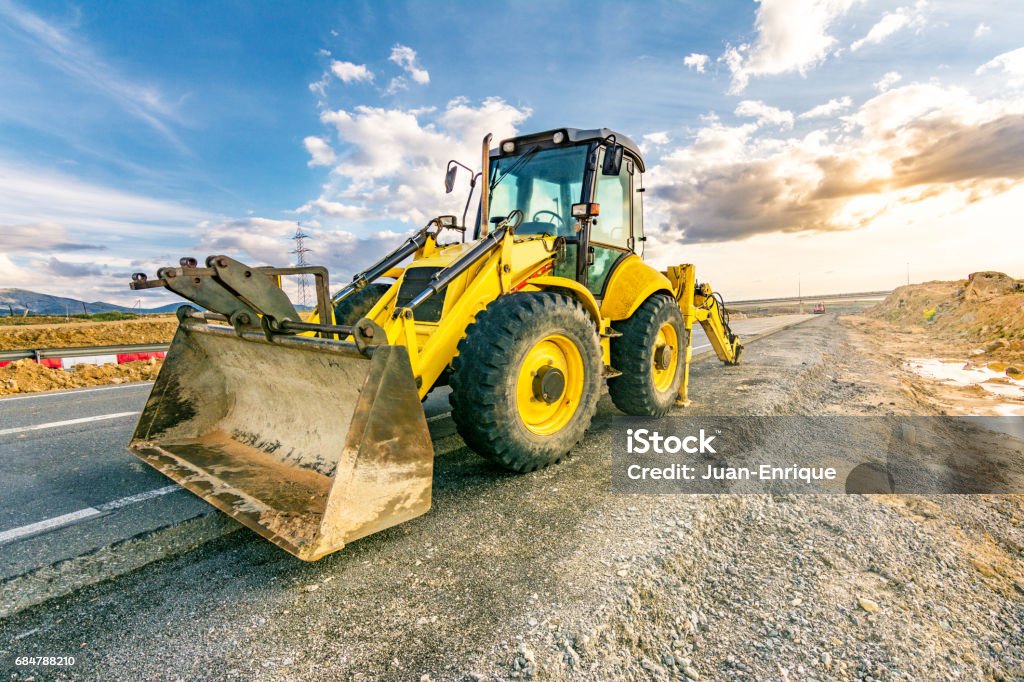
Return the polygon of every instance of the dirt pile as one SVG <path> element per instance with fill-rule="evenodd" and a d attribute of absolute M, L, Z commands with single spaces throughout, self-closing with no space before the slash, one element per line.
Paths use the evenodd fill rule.
<path fill-rule="evenodd" d="M 101 322 L 72 322 L 66 323 L 0 327 L 0 350 L 51 348 L 158 343 L 169 343 L 178 324 L 175 316 L 159 316 L 134 320 Z"/>
<path fill-rule="evenodd" d="M 97 365 L 79 365 L 69 370 L 48 368 L 29 360 L 22 360 L 0 368 L 0 396 L 18 393 L 24 393 L 152 380 L 156 377 L 162 362 L 159 358 L 146 361 L 131 362 L 118 365 L 113 364 Z"/>
<path fill-rule="evenodd" d="M 1024 357 L 1024 280 L 1018 280 L 998 272 L 978 272 L 972 274 L 965 280 L 947 282 L 937 281 L 901 287 L 895 290 L 880 304 L 868 312 L 869 317 L 888 322 L 899 327 L 928 329 L 930 335 L 960 344 L 970 344 L 993 359 L 1016 360 Z"/>

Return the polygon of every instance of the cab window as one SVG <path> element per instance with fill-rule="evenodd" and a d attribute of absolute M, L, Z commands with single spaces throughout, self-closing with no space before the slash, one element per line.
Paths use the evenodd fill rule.
<path fill-rule="evenodd" d="M 618 176 L 605 175 L 598 170 L 596 191 L 594 201 L 600 205 L 600 215 L 591 225 L 590 238 L 590 263 L 588 269 L 586 286 L 598 298 L 602 297 L 608 279 L 616 262 L 628 252 L 630 236 L 630 225 L 632 213 L 631 193 L 632 163 L 625 158 Z M 600 170 L 604 152 L 602 148 L 602 157 L 597 165 Z"/>
<path fill-rule="evenodd" d="M 600 214 L 592 226 L 590 241 L 626 249 L 630 235 L 631 200 L 630 193 L 631 176 L 627 169 L 627 162 L 624 160 L 620 173 L 616 176 L 602 174 L 599 169 L 597 176 L 597 187 L 595 200 L 600 206 Z"/>
<path fill-rule="evenodd" d="M 491 161 L 490 175 L 492 184 L 489 207 L 489 219 L 506 216 L 516 209 L 523 212 L 523 222 L 517 230 L 517 234 L 548 234 L 574 237 L 574 221 L 571 215 L 571 206 L 580 201 L 587 154 L 587 149 L 584 145 L 542 150 L 525 150 L 521 155 L 501 157 Z"/>

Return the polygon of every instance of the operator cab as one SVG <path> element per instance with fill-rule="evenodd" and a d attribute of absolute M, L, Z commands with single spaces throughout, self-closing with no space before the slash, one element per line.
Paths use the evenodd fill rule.
<path fill-rule="evenodd" d="M 567 258 L 556 266 L 555 274 L 577 280 L 601 300 L 609 276 L 618 262 L 636 251 L 636 245 L 644 241 L 642 215 L 642 182 L 643 162 L 638 148 L 628 137 L 604 128 L 586 130 L 564 128 L 505 140 L 490 152 L 488 224 L 498 223 L 515 210 L 523 211 L 523 221 L 516 230 L 517 236 L 546 234 L 564 238 Z M 580 204 L 599 204 L 599 216 L 582 220 L 573 217 L 573 206 Z M 475 235 L 481 237 L 479 215 Z"/>

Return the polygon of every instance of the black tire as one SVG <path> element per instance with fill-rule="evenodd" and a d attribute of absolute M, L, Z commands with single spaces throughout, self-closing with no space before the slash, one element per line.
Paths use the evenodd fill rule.
<path fill-rule="evenodd" d="M 351 326 L 364 317 L 384 294 L 389 290 L 390 285 L 383 283 L 370 283 L 362 289 L 350 295 L 336 305 L 334 309 L 335 319 L 335 324 Z"/>
<path fill-rule="evenodd" d="M 623 374 L 608 380 L 609 394 L 616 407 L 627 414 L 637 416 L 664 416 L 674 404 L 685 370 L 684 348 L 687 341 L 682 312 L 674 299 L 666 295 L 656 294 L 648 299 L 627 319 L 614 325 L 622 335 L 611 339 L 611 364 Z M 659 330 L 667 323 L 671 323 L 675 327 L 679 346 L 676 350 L 678 357 L 670 386 L 660 391 L 655 383 L 655 344 Z"/>
<path fill-rule="evenodd" d="M 593 320 L 577 301 L 565 295 L 545 292 L 528 292 L 502 296 L 477 315 L 459 344 L 450 381 L 452 416 L 459 433 L 472 450 L 503 467 L 518 472 L 530 472 L 559 461 L 580 441 L 591 422 L 599 399 L 602 368 L 600 344 Z M 517 390 L 520 370 L 530 353 L 551 334 L 563 337 L 574 345 L 582 361 L 581 381 L 566 386 L 560 395 L 569 396 L 582 386 L 575 411 L 564 425 L 549 435 L 540 435 L 528 427 L 520 412 Z"/>

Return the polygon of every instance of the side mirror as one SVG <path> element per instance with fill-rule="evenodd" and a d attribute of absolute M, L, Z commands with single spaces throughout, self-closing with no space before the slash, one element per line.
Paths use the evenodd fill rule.
<path fill-rule="evenodd" d="M 453 190 L 458 167 L 454 162 L 450 162 L 445 177 L 445 187 L 446 193 L 451 193 Z"/>
<path fill-rule="evenodd" d="M 621 169 L 623 157 L 623 146 L 616 143 L 606 148 L 602 170 L 602 175 L 611 175 L 615 176 L 619 175 Z"/>

